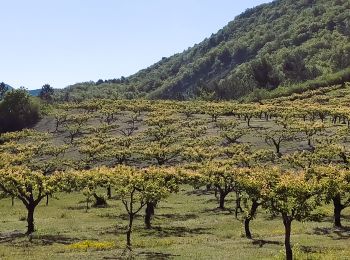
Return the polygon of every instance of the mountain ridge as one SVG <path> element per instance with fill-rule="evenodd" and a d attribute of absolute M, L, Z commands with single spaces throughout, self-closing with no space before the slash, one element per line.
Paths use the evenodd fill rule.
<path fill-rule="evenodd" d="M 38 96 L 41 90 L 42 89 L 35 89 L 33 90 L 27 90 L 30 95 L 33 96 Z M 5 83 L 4 82 L 5 86 L 8 88 L 8 92 L 10 90 L 14 90 L 15 88 Z"/>

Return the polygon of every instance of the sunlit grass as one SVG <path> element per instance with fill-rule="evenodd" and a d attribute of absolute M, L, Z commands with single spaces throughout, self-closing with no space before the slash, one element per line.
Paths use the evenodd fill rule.
<path fill-rule="evenodd" d="M 153 229 L 147 231 L 144 227 L 142 215 L 136 218 L 133 236 L 133 255 L 139 259 L 252 259 L 283 259 L 283 250 L 284 230 L 282 221 L 279 217 L 273 218 L 261 209 L 255 220 L 250 224 L 255 240 L 250 241 L 243 237 L 243 228 L 241 219 L 235 219 L 232 209 L 234 204 L 233 197 L 228 198 L 226 211 L 218 210 L 214 195 L 210 194 L 197 195 L 191 194 L 192 188 L 185 187 L 180 193 L 172 196 L 166 201 L 159 204 L 153 223 Z M 10 199 L 0 201 L 1 216 L 0 221 L 1 238 L 0 247 L 0 259 L 97 259 L 121 257 L 125 248 L 125 234 L 127 219 L 122 205 L 118 201 L 110 200 L 107 208 L 92 208 L 86 213 L 83 205 L 78 202 L 83 200 L 82 194 L 58 194 L 58 199 L 51 199 L 49 206 L 39 205 L 36 215 L 37 232 L 30 239 L 24 236 L 19 236 L 26 230 L 26 222 L 19 219 L 26 214 L 20 201 L 15 201 L 15 206 L 11 207 Z M 327 215 L 319 222 L 293 222 L 293 230 L 292 239 L 297 259 L 349 259 L 350 255 L 349 243 L 350 239 L 350 232 L 333 230 L 330 206 L 318 210 Z M 343 222 L 345 226 L 350 226 L 349 219 L 345 217 Z M 345 216 L 349 216 L 349 211 L 344 211 Z"/>

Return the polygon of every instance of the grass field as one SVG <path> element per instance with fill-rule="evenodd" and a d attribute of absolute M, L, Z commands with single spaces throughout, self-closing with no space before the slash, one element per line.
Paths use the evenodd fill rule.
<path fill-rule="evenodd" d="M 221 211 L 217 209 L 217 202 L 213 193 L 202 190 L 194 190 L 190 187 L 183 186 L 180 192 L 171 196 L 167 200 L 159 204 L 153 223 L 153 229 L 145 230 L 143 222 L 143 212 L 136 219 L 133 234 L 133 251 L 132 256 L 138 259 L 283 259 L 284 255 L 283 241 L 284 237 L 284 228 L 280 217 L 273 218 L 261 209 L 252 225 L 254 240 L 248 240 L 242 236 L 243 232 L 242 221 L 236 219 L 232 210 L 234 205 L 233 196 L 227 200 L 227 210 Z M 127 222 L 127 216 L 123 207 L 118 201 L 110 200 L 108 208 L 92 208 L 86 213 L 83 202 L 84 198 L 82 194 L 58 194 L 56 199 L 51 199 L 48 207 L 43 202 L 38 208 L 35 216 L 37 231 L 31 238 L 23 236 L 26 226 L 25 216 L 26 212 L 20 201 L 15 201 L 15 205 L 11 207 L 11 201 L 7 199 L 0 201 L 0 259 L 123 259 L 131 256 L 123 254 L 125 243 L 125 233 Z M 294 246 L 295 255 L 297 259 L 350 259 L 350 249 L 349 245 L 350 229 L 339 230 L 332 228 L 332 207 L 325 207 L 316 211 L 326 215 L 318 222 L 293 222 L 292 239 Z M 343 226 L 350 226 L 349 210 L 346 210 Z M 90 241 L 90 248 L 86 248 L 88 242 L 83 241 Z"/>

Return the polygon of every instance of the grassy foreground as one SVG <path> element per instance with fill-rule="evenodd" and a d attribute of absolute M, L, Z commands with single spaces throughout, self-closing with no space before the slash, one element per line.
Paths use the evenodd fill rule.
<path fill-rule="evenodd" d="M 217 210 L 217 203 L 213 193 L 202 190 L 194 190 L 189 187 L 182 187 L 181 191 L 158 205 L 153 223 L 153 230 L 144 230 L 143 219 L 141 215 L 136 219 L 133 235 L 133 251 L 132 256 L 138 259 L 283 259 L 284 255 L 283 241 L 284 228 L 280 217 L 273 218 L 262 209 L 252 223 L 253 241 L 248 240 L 242 236 L 243 229 L 241 220 L 234 218 L 233 208 L 234 204 L 233 197 L 228 198 L 226 211 Z M 126 259 L 131 254 L 123 255 L 125 244 L 125 233 L 127 222 L 127 216 L 121 204 L 117 201 L 110 200 L 108 208 L 91 208 L 87 213 L 82 202 L 85 198 L 80 194 L 58 194 L 57 199 L 51 199 L 49 206 L 39 205 L 35 216 L 37 231 L 31 238 L 23 236 L 26 227 L 25 210 L 20 201 L 15 201 L 15 205 L 11 207 L 11 201 L 7 199 L 0 201 L 0 259 Z M 294 245 L 295 257 L 299 259 L 350 259 L 350 229 L 339 230 L 334 229 L 331 222 L 332 208 L 325 207 L 317 210 L 318 215 L 325 215 L 320 221 L 316 222 L 309 221 L 304 223 L 293 222 L 292 231 L 292 241 Z M 345 218 L 343 222 L 344 226 L 350 226 L 350 218 Z M 349 217 L 349 209 L 344 215 Z"/>

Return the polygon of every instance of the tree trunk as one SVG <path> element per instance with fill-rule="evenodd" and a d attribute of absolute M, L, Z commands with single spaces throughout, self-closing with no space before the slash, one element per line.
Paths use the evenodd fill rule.
<path fill-rule="evenodd" d="M 14 199 L 15 199 L 12 195 L 11 200 L 11 205 L 13 208 L 14 204 Z"/>
<path fill-rule="evenodd" d="M 309 138 L 308 141 L 308 146 L 311 146 L 311 138 Z"/>
<path fill-rule="evenodd" d="M 46 206 L 50 205 L 49 204 L 49 194 L 46 194 Z"/>
<path fill-rule="evenodd" d="M 131 238 L 132 228 L 134 215 L 132 213 L 130 214 L 129 215 L 129 224 L 127 234 L 127 248 L 131 249 L 132 244 L 131 243 Z"/>
<path fill-rule="evenodd" d="M 281 157 L 280 148 L 280 144 L 276 143 L 275 142 L 276 154 L 279 156 L 277 157 Z"/>
<path fill-rule="evenodd" d="M 34 220 L 34 214 L 35 206 L 31 205 L 30 204 L 27 208 L 27 225 L 28 223 L 26 235 L 29 235 L 35 231 Z"/>
<path fill-rule="evenodd" d="M 250 221 L 253 219 L 260 204 L 258 203 L 256 202 L 258 201 L 253 200 L 251 208 L 249 214 L 245 219 L 244 224 L 246 237 L 249 239 L 252 239 L 252 235 L 250 229 Z"/>
<path fill-rule="evenodd" d="M 206 190 L 209 191 L 211 190 L 211 184 L 207 184 L 206 186 Z"/>
<path fill-rule="evenodd" d="M 104 197 L 98 196 L 95 192 L 93 195 L 95 199 L 95 203 L 94 206 L 98 207 L 102 207 L 107 205 L 107 202 Z"/>
<path fill-rule="evenodd" d="M 284 213 L 283 215 L 283 222 L 285 229 L 285 246 L 286 260 L 293 260 L 293 253 L 292 251 L 290 238 L 291 236 L 291 227 L 292 219 L 286 215 Z"/>
<path fill-rule="evenodd" d="M 341 220 L 341 212 L 343 209 L 343 205 L 341 203 L 341 198 L 340 194 L 338 194 L 331 200 L 333 200 L 334 210 L 334 226 L 339 228 L 342 227 Z"/>
<path fill-rule="evenodd" d="M 222 209 L 226 208 L 224 207 L 226 194 L 224 192 L 220 192 L 219 204 L 219 208 Z"/>
<path fill-rule="evenodd" d="M 107 195 L 108 199 L 111 199 L 112 197 L 112 193 L 110 184 L 107 188 Z"/>
<path fill-rule="evenodd" d="M 145 225 L 147 229 L 151 229 L 151 221 L 153 214 L 154 216 L 155 203 L 151 202 L 148 202 L 146 206 L 145 213 Z"/>
<path fill-rule="evenodd" d="M 241 200 L 240 193 L 238 192 L 236 192 L 235 211 L 235 215 L 236 219 L 238 217 L 238 213 L 242 213 L 243 211 L 241 205 Z"/>

